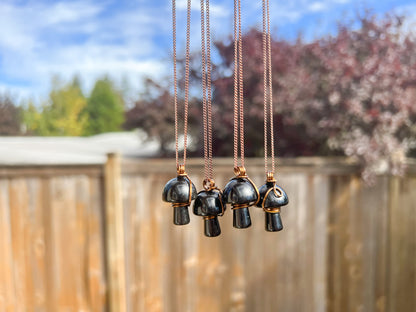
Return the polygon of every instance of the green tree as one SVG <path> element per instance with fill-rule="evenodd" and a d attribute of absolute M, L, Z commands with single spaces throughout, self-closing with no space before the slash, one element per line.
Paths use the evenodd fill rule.
<path fill-rule="evenodd" d="M 33 135 L 33 134 L 37 135 L 41 135 L 41 134 L 46 132 L 46 126 L 44 122 L 46 120 L 42 116 L 42 110 L 37 108 L 31 100 L 26 104 L 22 104 L 22 116 L 23 122 L 25 129 L 26 134 Z"/>
<path fill-rule="evenodd" d="M 79 82 L 79 80 L 76 76 L 71 83 L 63 85 L 57 78 L 54 78 L 52 90 L 49 96 L 49 100 L 38 110 L 31 102 L 24 111 L 24 119 L 28 132 L 45 136 L 77 136 L 82 135 L 87 124 L 87 118 L 82 113 L 86 105 L 86 100 L 82 93 Z"/>
<path fill-rule="evenodd" d="M 19 109 L 13 102 L 11 98 L 7 95 L 0 95 L 0 135 L 20 135 L 20 114 Z"/>
<path fill-rule="evenodd" d="M 92 135 L 107 132 L 120 131 L 124 120 L 124 105 L 121 94 L 116 90 L 111 80 L 106 77 L 96 81 L 95 85 L 85 107 L 84 114 L 88 120 L 87 126 L 84 132 L 85 135 Z"/>

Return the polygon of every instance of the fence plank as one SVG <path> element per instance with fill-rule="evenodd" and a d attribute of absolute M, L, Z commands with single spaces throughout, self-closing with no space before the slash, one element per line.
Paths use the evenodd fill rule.
<path fill-rule="evenodd" d="M 1 179 L 0 182 L 0 248 L 2 252 L 0 259 L 0 310 L 8 312 L 17 311 L 16 306 L 17 302 L 15 289 L 14 266 L 12 247 L 13 246 L 12 237 L 10 209 L 9 181 L 5 179 Z"/>
<path fill-rule="evenodd" d="M 415 295 L 416 273 L 416 267 L 415 263 L 416 255 L 416 232 L 414 231 L 416 222 L 416 196 L 414 191 L 416 186 L 416 178 L 408 179 L 402 179 L 394 176 L 391 180 L 391 188 L 390 215 L 390 233 L 388 259 L 388 280 L 389 284 L 388 291 L 388 311 L 416 311 L 416 299 Z"/>
<path fill-rule="evenodd" d="M 12 241 L 13 261 L 14 283 L 16 298 L 16 311 L 28 311 L 31 302 L 33 302 L 33 287 L 29 272 L 27 271 L 26 260 L 30 258 L 27 252 L 29 247 L 28 240 L 27 215 L 27 186 L 24 179 L 14 179 L 10 181 L 9 191 L 10 201 L 10 216 Z"/>
<path fill-rule="evenodd" d="M 45 210 L 43 204 L 43 198 L 42 179 L 36 178 L 30 178 L 25 181 L 27 181 L 28 193 L 28 222 L 27 227 L 29 232 L 28 237 L 28 241 L 29 245 L 27 250 L 29 254 L 26 258 L 26 265 L 31 278 L 33 297 L 33 302 L 30 303 L 30 310 L 40 311 L 45 306 L 47 294 L 46 285 L 46 279 L 47 271 L 45 259 L 45 230 L 44 226 Z"/>
<path fill-rule="evenodd" d="M 105 166 L 105 214 L 107 253 L 107 263 L 109 299 L 109 304 L 111 312 L 122 312 L 126 311 L 126 296 L 125 261 L 124 236 L 123 217 L 121 173 L 120 162 L 120 156 L 116 154 L 109 154 L 107 162 Z"/>
<path fill-rule="evenodd" d="M 91 311 L 105 311 L 106 307 L 106 283 L 104 241 L 104 236 L 103 221 L 104 217 L 102 211 L 103 204 L 101 179 L 92 176 L 89 181 L 89 204 L 87 207 L 87 221 L 86 219 L 88 230 L 87 236 L 88 242 L 87 259 L 87 279 L 89 303 Z"/>

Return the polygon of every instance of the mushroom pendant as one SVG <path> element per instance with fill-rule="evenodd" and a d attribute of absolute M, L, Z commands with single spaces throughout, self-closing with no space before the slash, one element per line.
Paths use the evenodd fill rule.
<path fill-rule="evenodd" d="M 163 201 L 172 203 L 172 207 L 174 208 L 173 219 L 174 224 L 179 225 L 184 225 L 189 224 L 190 220 L 188 208 L 190 205 L 192 200 L 196 198 L 197 191 L 194 185 L 187 175 L 184 166 L 180 165 L 178 169 L 178 176 L 168 181 L 165 186 L 163 191 L 162 196 Z"/>
<path fill-rule="evenodd" d="M 224 202 L 232 205 L 233 215 L 233 226 L 240 229 L 247 228 L 251 226 L 251 220 L 249 210 L 248 208 L 253 205 L 257 204 L 260 198 L 258 189 L 252 181 L 247 177 L 246 171 L 244 167 L 241 166 L 234 169 L 235 177 L 230 180 L 225 187 L 223 192 Z"/>
<path fill-rule="evenodd" d="M 223 201 L 222 192 L 215 186 L 215 182 L 211 179 L 205 179 L 204 182 L 204 189 L 198 193 L 194 202 L 193 209 L 194 214 L 198 216 L 202 216 L 204 220 L 204 232 L 205 236 L 210 237 L 215 237 L 221 234 L 221 230 L 220 225 L 218 220 L 218 216 L 223 216 L 226 206 Z"/>
<path fill-rule="evenodd" d="M 263 208 L 265 215 L 265 230 L 270 232 L 281 231 L 283 228 L 283 226 L 280 214 L 280 207 L 288 204 L 289 201 L 286 193 L 280 186 L 276 185 L 276 181 L 273 176 L 273 172 L 268 172 L 267 177 L 266 183 L 259 188 L 260 198 L 259 202 L 257 204 L 258 207 Z"/>

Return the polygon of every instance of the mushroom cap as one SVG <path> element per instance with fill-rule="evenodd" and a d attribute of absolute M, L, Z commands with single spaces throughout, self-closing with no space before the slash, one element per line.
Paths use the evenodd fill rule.
<path fill-rule="evenodd" d="M 266 182 L 266 184 L 262 185 L 259 189 L 260 199 L 257 205 L 258 207 L 262 207 L 263 201 L 264 203 L 264 208 L 273 208 L 282 206 L 287 205 L 289 201 L 288 197 L 286 193 L 281 187 L 277 185 L 272 182 Z M 282 196 L 276 196 L 275 192 L 271 191 L 268 193 L 266 199 L 265 196 L 268 190 L 273 187 L 277 188 L 277 193 L 281 192 Z"/>
<path fill-rule="evenodd" d="M 208 191 L 203 190 L 198 193 L 196 198 L 194 202 L 193 209 L 194 214 L 200 216 L 215 216 L 222 213 L 222 208 L 223 209 L 221 204 L 222 200 L 220 193 L 214 190 Z M 223 203 L 224 209 L 225 211 L 225 203 Z"/>
<path fill-rule="evenodd" d="M 190 191 L 189 182 L 192 186 L 192 195 L 191 199 L 195 199 L 197 194 L 196 189 L 194 185 L 187 176 L 178 176 L 172 179 L 167 182 L 163 190 L 162 197 L 163 201 L 167 202 L 176 203 L 187 203 L 189 200 L 189 189 Z"/>
<path fill-rule="evenodd" d="M 223 193 L 224 202 L 232 204 L 247 204 L 255 202 L 259 199 L 257 193 L 255 186 L 246 178 L 235 177 L 230 180 L 225 187 Z"/>

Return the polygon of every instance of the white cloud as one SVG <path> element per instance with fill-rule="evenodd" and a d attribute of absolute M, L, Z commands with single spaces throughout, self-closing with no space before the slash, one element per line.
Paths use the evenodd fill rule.
<path fill-rule="evenodd" d="M 294 23 L 298 21 L 303 17 L 308 14 L 329 13 L 333 9 L 346 4 L 352 0 L 329 0 L 315 1 L 311 2 L 310 0 L 289 0 L 291 1 L 279 2 L 271 2 L 271 15 L 277 22 L 281 24 L 290 23 Z"/>
<path fill-rule="evenodd" d="M 220 2 L 222 3 L 217 3 L 210 1 L 210 12 L 212 16 L 221 17 L 225 17 L 230 15 L 231 14 L 229 6 L 224 5 L 224 1 Z M 188 1 L 186 0 L 179 0 L 176 2 L 176 6 L 177 10 L 186 10 Z M 200 1 L 192 1 L 191 4 L 191 9 L 200 12 Z M 170 3 L 169 6 L 170 8 Z"/>
<path fill-rule="evenodd" d="M 325 11 L 328 7 L 327 3 L 323 2 L 313 2 L 308 6 L 308 10 L 312 12 L 316 12 Z"/>
<path fill-rule="evenodd" d="M 141 76 L 147 75 L 158 77 L 165 74 L 166 68 L 159 60 L 164 54 L 154 36 L 168 31 L 162 12 L 155 13 L 141 7 L 128 10 L 122 10 L 102 15 L 105 10 L 105 2 L 97 3 L 90 1 L 79 1 L 53 3 L 31 2 L 24 5 L 15 5 L 10 2 L 0 3 L 0 90 L 7 89 L 25 96 L 42 94 L 46 98 L 52 75 L 58 74 L 65 78 L 69 78 L 76 74 L 80 74 L 88 90 L 96 78 L 106 74 L 117 79 L 128 78 L 135 89 L 140 89 Z"/>

